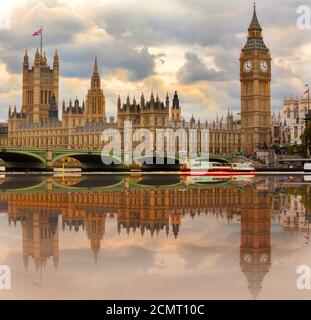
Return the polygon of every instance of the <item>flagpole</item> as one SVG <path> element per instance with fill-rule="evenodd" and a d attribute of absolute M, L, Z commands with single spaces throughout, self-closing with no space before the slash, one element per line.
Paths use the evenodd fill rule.
<path fill-rule="evenodd" d="M 310 110 L 309 108 L 310 96 L 310 89 L 308 84 L 308 115 Z"/>
<path fill-rule="evenodd" d="M 40 36 L 41 36 L 40 41 L 40 45 L 41 57 L 42 55 L 42 38 L 43 30 L 41 25 L 41 32 Z"/>

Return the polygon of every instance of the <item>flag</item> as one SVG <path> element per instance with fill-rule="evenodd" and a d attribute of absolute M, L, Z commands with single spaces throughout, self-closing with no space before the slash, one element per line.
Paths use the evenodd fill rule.
<path fill-rule="evenodd" d="M 32 34 L 32 36 L 37 36 L 42 34 L 42 26 L 40 29 Z"/>

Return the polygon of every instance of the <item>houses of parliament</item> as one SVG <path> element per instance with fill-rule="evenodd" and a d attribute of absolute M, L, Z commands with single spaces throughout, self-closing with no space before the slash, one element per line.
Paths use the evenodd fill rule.
<path fill-rule="evenodd" d="M 185 129 L 188 134 L 190 129 L 197 129 L 199 134 L 201 129 L 209 129 L 209 149 L 212 154 L 230 154 L 242 150 L 247 153 L 256 152 L 271 145 L 271 121 L 270 98 L 271 64 L 270 52 L 263 40 L 262 29 L 258 21 L 255 6 L 248 32 L 247 42 L 241 51 L 240 60 L 241 104 L 241 121 L 235 121 L 231 112 L 211 123 L 195 120 L 193 116 L 189 122 L 182 117 L 182 105 L 176 90 L 171 100 L 168 94 L 163 102 L 158 95 L 151 93 L 150 99 L 142 94 L 139 100 L 127 98 L 124 103 L 119 96 L 116 103 L 117 117 L 106 118 L 106 103 L 101 81 L 97 59 L 95 58 L 90 84 L 86 97 L 82 102 L 77 99 L 59 103 L 59 53 L 55 51 L 52 68 L 48 63 L 45 53 L 37 51 L 35 55 L 34 64 L 30 67 L 29 57 L 27 51 L 24 56 L 23 69 L 22 104 L 21 111 L 10 107 L 8 117 L 7 133 L 0 135 L 0 143 L 4 146 L 58 148 L 73 148 L 102 149 L 103 145 L 101 138 L 103 130 L 110 128 L 120 129 L 126 120 L 132 121 L 134 129 L 145 128 L 153 132 L 159 128 Z M 200 139 L 196 150 L 200 150 Z M 61 108 L 62 120 L 60 120 L 60 113 Z"/>

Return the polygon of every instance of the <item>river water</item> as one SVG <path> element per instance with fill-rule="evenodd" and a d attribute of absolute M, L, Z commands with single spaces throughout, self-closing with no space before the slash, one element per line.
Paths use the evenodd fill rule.
<path fill-rule="evenodd" d="M 65 177 L 13 176 L 0 179 L 0 265 L 7 265 L 11 271 L 11 290 L 0 290 L 0 299 L 259 299 L 310 299 L 311 291 L 298 289 L 296 283 L 299 276 L 296 271 L 300 265 L 311 266 L 308 215 L 311 215 L 311 185 L 307 176 L 250 176 L 226 178 L 194 177 L 175 175 L 119 175 L 115 174 Z"/>

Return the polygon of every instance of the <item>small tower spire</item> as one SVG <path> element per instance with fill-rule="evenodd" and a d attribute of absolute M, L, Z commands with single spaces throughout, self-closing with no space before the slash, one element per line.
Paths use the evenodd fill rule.
<path fill-rule="evenodd" d="M 121 108 L 121 99 L 120 95 L 118 95 L 117 104 L 118 110 L 122 109 Z"/>
<path fill-rule="evenodd" d="M 167 91 L 165 106 L 167 107 L 165 108 L 169 108 L 169 96 Z"/>
<path fill-rule="evenodd" d="M 97 60 L 97 56 L 95 56 L 94 66 L 93 68 L 93 72 L 91 80 L 91 88 L 94 89 L 100 89 L 100 78 L 98 70 Z"/>
<path fill-rule="evenodd" d="M 93 73 L 98 73 L 97 57 L 98 56 L 95 56 L 95 60 L 94 65 Z"/>
<path fill-rule="evenodd" d="M 179 109 L 179 99 L 177 91 L 175 91 L 173 101 L 173 109 Z"/>
<path fill-rule="evenodd" d="M 24 60 L 28 60 L 28 53 L 27 48 L 25 51 Z"/>
<path fill-rule="evenodd" d="M 27 49 L 25 52 L 23 65 L 24 67 L 24 69 L 28 69 L 29 67 L 29 61 Z"/>
<path fill-rule="evenodd" d="M 56 65 L 58 65 L 59 59 L 57 48 L 55 51 L 53 64 L 55 68 Z"/>
<path fill-rule="evenodd" d="M 144 108 L 145 106 L 145 100 L 143 92 L 142 91 L 140 104 L 141 108 Z"/>

